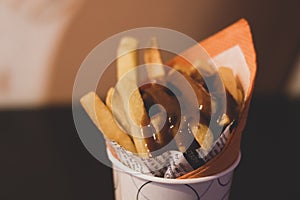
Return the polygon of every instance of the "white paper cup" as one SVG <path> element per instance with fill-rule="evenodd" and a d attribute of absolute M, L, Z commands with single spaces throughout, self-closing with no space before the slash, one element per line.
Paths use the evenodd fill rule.
<path fill-rule="evenodd" d="M 235 163 L 223 172 L 211 176 L 189 179 L 166 179 L 142 174 L 127 167 L 115 158 L 112 155 L 109 150 L 107 150 L 108 156 L 113 165 L 113 171 L 115 195 L 115 200 L 224 200 L 229 199 L 230 190 L 232 181 L 233 173 L 240 160 L 241 156 L 240 153 Z"/>

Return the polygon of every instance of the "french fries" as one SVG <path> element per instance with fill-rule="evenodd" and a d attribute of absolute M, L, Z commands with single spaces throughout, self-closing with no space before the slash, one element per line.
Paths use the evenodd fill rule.
<path fill-rule="evenodd" d="M 230 119 L 236 118 L 242 108 L 243 104 L 243 94 L 241 84 L 238 78 L 234 75 L 232 70 L 230 68 L 226 67 L 219 67 L 218 72 L 227 92 L 227 107 L 231 109 L 228 110 L 228 115 Z"/>
<path fill-rule="evenodd" d="M 120 44 L 117 51 L 117 57 L 118 55 L 117 64 L 117 79 L 120 80 L 122 76 L 132 69 L 135 69 L 138 64 L 137 56 L 137 52 L 136 50 L 138 46 L 138 41 L 135 39 L 131 37 L 125 37 L 121 39 Z"/>
<path fill-rule="evenodd" d="M 169 94 L 164 91 L 168 89 L 162 86 L 154 84 L 151 85 L 151 86 L 142 90 L 143 97 L 148 105 L 146 106 L 149 107 L 152 105 L 159 104 L 163 107 L 166 112 L 165 116 L 163 112 L 158 112 L 156 115 L 151 117 L 151 123 L 155 129 L 156 131 L 157 142 L 158 142 L 160 146 L 163 146 L 167 144 L 173 139 L 174 135 L 174 131 L 176 127 L 178 127 L 180 121 L 176 121 L 176 122 L 169 120 L 171 119 L 175 116 L 180 116 L 179 104 L 178 100 L 174 97 L 170 96 Z M 162 125 L 163 121 L 165 123 Z M 172 126 L 172 128 L 169 127 Z"/>
<path fill-rule="evenodd" d="M 208 63 L 200 61 L 195 62 L 196 68 L 190 66 L 174 65 L 172 70 L 168 71 L 168 73 L 164 70 L 161 56 L 155 37 L 151 41 L 152 47 L 144 51 L 144 61 L 146 65 L 147 76 L 149 80 L 157 80 L 152 83 L 146 83 L 149 84 L 138 89 L 138 73 L 134 70 L 138 64 L 137 46 L 138 42 L 134 38 L 126 37 L 121 39 L 117 54 L 117 78 L 121 83 L 108 90 L 106 98 L 106 106 L 95 93 L 91 92 L 82 97 L 80 102 L 94 123 L 101 131 L 107 139 L 115 141 L 127 150 L 137 154 L 141 157 L 148 158 L 154 150 L 157 150 L 171 142 L 175 137 L 176 149 L 185 153 L 189 147 L 191 140 L 204 150 L 209 151 L 213 144 L 215 137 L 209 127 L 210 118 L 214 111 L 215 103 L 212 99 L 213 96 L 209 92 L 203 77 L 207 77 L 213 80 L 215 76 L 220 75 L 225 87 L 227 95 L 227 109 L 226 113 L 221 113 L 218 123 L 221 126 L 226 126 L 236 117 L 243 105 L 243 99 L 244 95 L 239 79 L 235 76 L 230 68 L 222 67 L 218 69 L 218 72 L 213 71 Z M 195 94 L 198 103 L 196 112 L 200 112 L 202 118 L 198 121 L 194 121 L 186 116 L 181 116 L 180 104 L 176 95 L 169 89 L 157 83 L 169 83 L 179 81 L 176 77 L 175 70 L 181 73 Z M 159 103 L 164 109 L 159 109 L 150 115 L 151 107 Z M 188 94 L 186 97 L 188 103 L 194 102 Z"/>
<path fill-rule="evenodd" d="M 120 129 L 119 128 L 115 122 L 111 113 L 109 110 L 101 100 L 94 92 L 90 92 L 81 98 L 80 101 L 81 104 L 85 110 L 96 126 L 97 126 L 107 139 L 114 141 L 115 141 L 125 148 L 125 149 L 134 153 L 136 152 L 136 149 L 130 137 Z"/>
<path fill-rule="evenodd" d="M 106 104 L 110 111 L 112 111 L 112 97 L 114 93 L 114 88 L 111 87 L 111 89 L 110 87 L 107 93 L 106 100 L 105 99 Z"/>
<path fill-rule="evenodd" d="M 145 109 L 143 100 L 137 86 L 137 73 L 134 71 L 130 71 L 135 69 L 138 63 L 137 58 L 137 42 L 134 38 L 126 37 L 121 40 L 118 50 L 117 55 L 118 57 L 117 64 L 118 80 L 122 80 L 120 79 L 129 72 L 130 74 L 126 76 L 126 84 L 119 84 L 116 89 L 120 97 L 118 102 L 114 104 L 124 105 L 119 107 L 120 110 L 123 110 L 124 115 L 120 117 L 119 121 L 127 121 L 123 118 L 126 118 L 128 123 L 129 129 L 136 147 L 137 153 L 142 157 L 148 157 L 149 151 L 147 144 L 144 138 L 145 137 L 144 132 L 141 131 L 141 127 L 145 126 L 149 124 L 150 120 Z M 126 105 L 129 100 L 129 106 Z"/>
<path fill-rule="evenodd" d="M 189 84 L 192 88 L 194 92 L 196 95 L 198 102 L 198 107 L 200 108 L 202 116 L 206 118 L 209 118 L 211 114 L 211 97 L 210 95 L 203 86 L 204 85 L 199 84 L 193 79 L 186 74 L 184 73 L 183 75 L 185 79 L 186 80 L 187 80 Z M 168 76 L 168 79 L 175 81 L 176 81 L 177 77 L 171 70 Z M 190 102 L 194 102 L 193 101 L 188 99 L 192 97 L 186 96 L 186 100 Z"/>
<path fill-rule="evenodd" d="M 239 98 L 237 83 L 236 78 L 233 73 L 231 69 L 226 67 L 220 67 L 218 70 L 220 76 L 225 86 L 228 91 L 233 97 L 235 100 L 235 101 L 239 102 L 240 100 L 240 96 Z"/>
<path fill-rule="evenodd" d="M 165 76 L 165 72 L 163 67 L 163 63 L 161 57 L 160 52 L 159 52 L 157 43 L 156 38 L 152 38 L 151 42 L 152 46 L 150 49 L 146 49 L 144 53 L 144 61 L 146 65 L 148 75 L 149 79 L 151 79 L 160 78 Z"/>
<path fill-rule="evenodd" d="M 205 124 L 199 123 L 198 126 L 194 126 L 192 129 L 194 136 L 197 141 L 201 146 L 204 150 L 208 151 L 212 145 L 214 140 L 214 137 L 212 133 L 209 129 Z"/>

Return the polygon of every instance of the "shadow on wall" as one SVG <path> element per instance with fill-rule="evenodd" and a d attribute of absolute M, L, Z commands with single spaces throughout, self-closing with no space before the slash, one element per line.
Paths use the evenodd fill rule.
<path fill-rule="evenodd" d="M 220 1 L 215 0 L 211 1 L 197 0 L 189 1 L 189 3 L 178 1 L 161 1 L 156 0 L 144 2 L 138 1 L 130 3 L 122 1 L 117 4 L 110 2 L 88 1 L 82 8 L 69 27 L 61 44 L 60 50 L 57 54 L 57 58 L 52 73 L 52 77 L 49 92 L 49 100 L 56 103 L 63 102 L 70 102 L 73 83 L 76 72 L 86 55 L 99 43 L 112 35 L 125 30 L 137 27 L 150 26 L 159 26 L 173 29 L 184 33 L 199 41 L 205 38 L 230 24 L 244 16 L 249 22 L 252 28 L 255 45 L 256 46 L 259 71 L 257 79 L 256 93 L 270 94 L 279 92 L 284 86 L 287 74 L 290 71 L 291 65 L 296 56 L 300 32 L 300 27 L 296 25 L 300 15 L 298 11 L 299 5 L 296 1 L 291 0 L 282 2 L 270 0 L 264 1 L 254 0 L 240 1 L 236 0 Z M 112 84 L 108 82 L 106 87 Z M 111 82 L 114 82 L 113 76 Z"/>

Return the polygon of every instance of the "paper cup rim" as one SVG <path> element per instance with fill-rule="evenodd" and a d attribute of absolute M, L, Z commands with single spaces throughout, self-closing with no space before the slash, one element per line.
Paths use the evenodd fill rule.
<path fill-rule="evenodd" d="M 213 175 L 203 177 L 186 179 L 172 179 L 157 177 L 147 175 L 133 170 L 123 164 L 112 155 L 109 149 L 107 149 L 107 154 L 109 159 L 113 164 L 113 169 L 116 170 L 121 170 L 125 172 L 126 173 L 138 178 L 158 183 L 169 184 L 191 184 L 196 183 L 205 182 L 216 179 L 225 175 L 229 173 L 235 169 L 239 163 L 241 159 L 241 152 L 239 152 L 238 157 L 232 165 L 223 171 Z M 114 168 L 118 167 L 117 168 L 117 169 Z"/>

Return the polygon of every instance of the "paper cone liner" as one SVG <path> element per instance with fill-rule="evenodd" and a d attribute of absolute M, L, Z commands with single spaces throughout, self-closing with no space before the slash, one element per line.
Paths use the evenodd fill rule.
<path fill-rule="evenodd" d="M 250 102 L 251 100 L 256 72 L 256 55 L 253 43 L 251 31 L 248 22 L 244 19 L 239 20 L 239 21 L 219 32 L 199 43 L 201 44 L 211 57 L 213 57 L 223 52 L 228 49 L 237 45 L 240 47 L 243 53 L 250 72 L 250 84 L 245 102 L 245 106 L 240 118 L 238 122 L 238 126 L 234 130 L 232 138 L 228 141 L 222 151 L 212 159 L 204 165 L 199 168 L 184 175 L 178 178 L 186 179 L 187 178 L 194 178 L 207 176 L 215 174 L 223 171 L 232 165 L 237 158 L 239 154 L 240 150 L 240 143 L 243 130 L 246 124 Z M 199 55 L 198 48 L 191 47 L 191 48 L 184 52 L 183 54 L 191 59 L 197 59 L 197 55 Z M 170 61 L 169 64 L 179 64 L 180 62 L 184 62 L 180 57 L 176 57 Z"/>

